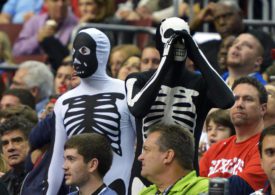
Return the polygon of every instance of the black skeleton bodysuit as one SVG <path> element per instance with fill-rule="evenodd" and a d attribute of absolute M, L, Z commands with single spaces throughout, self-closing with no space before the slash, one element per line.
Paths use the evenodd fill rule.
<path fill-rule="evenodd" d="M 110 50 L 110 44 L 106 35 L 97 29 L 89 28 L 80 31 L 76 37 L 73 46 L 73 64 L 78 76 L 82 79 L 79 86 L 61 96 L 56 103 L 54 110 L 56 118 L 56 124 L 55 139 L 51 163 L 49 168 L 48 181 L 49 185 L 47 195 L 56 195 L 63 179 L 63 170 L 62 170 L 64 146 L 65 141 L 70 137 L 77 134 L 90 132 L 101 134 L 107 137 L 111 144 L 114 156 L 112 165 L 110 169 L 104 177 L 104 182 L 118 192 L 118 194 L 127 194 L 127 190 L 129 183 L 131 169 L 134 157 L 135 129 L 134 119 L 130 114 L 127 105 L 124 82 L 107 76 L 106 71 L 106 66 Z"/>
<path fill-rule="evenodd" d="M 127 100 L 130 111 L 136 117 L 137 133 L 137 143 L 135 161 L 133 166 L 130 190 L 132 194 L 137 194 L 139 186 L 142 184 L 148 185 L 147 181 L 140 177 L 141 165 L 137 158 L 141 154 L 143 142 L 146 137 L 146 132 L 150 126 L 158 123 L 173 124 L 178 124 L 190 130 L 193 134 L 195 138 L 195 145 L 197 150 L 204 120 L 209 110 L 214 107 L 223 108 L 228 108 L 232 106 L 234 102 L 234 98 L 232 92 L 208 62 L 190 35 L 188 25 L 184 20 L 177 18 L 170 18 L 163 21 L 157 31 L 157 47 L 161 55 L 161 61 L 157 70 L 140 73 L 130 74 L 126 80 Z M 185 68 L 185 61 L 187 56 L 199 67 L 201 74 L 194 73 L 189 71 Z M 197 169 L 197 159 L 195 159 L 195 166 Z"/>

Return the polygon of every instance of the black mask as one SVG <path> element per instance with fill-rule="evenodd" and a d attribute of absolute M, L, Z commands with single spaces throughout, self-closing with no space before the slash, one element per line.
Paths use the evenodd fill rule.
<path fill-rule="evenodd" d="M 73 64 L 74 68 L 76 71 L 78 76 L 82 78 L 86 78 L 90 76 L 95 73 L 98 67 L 98 62 L 96 54 L 96 43 L 94 39 L 89 35 L 83 32 L 78 34 L 77 35 L 73 43 Z"/>

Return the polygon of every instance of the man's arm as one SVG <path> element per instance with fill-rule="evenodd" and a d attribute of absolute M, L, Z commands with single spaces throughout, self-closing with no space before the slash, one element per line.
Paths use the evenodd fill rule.
<path fill-rule="evenodd" d="M 211 104 L 215 107 L 222 108 L 224 109 L 229 108 L 234 104 L 234 98 L 233 94 L 231 90 L 219 75 L 209 63 L 204 55 L 195 42 L 191 36 L 191 35 L 186 32 L 180 32 L 180 33 L 184 38 L 187 49 L 187 54 L 190 59 L 196 64 L 201 72 L 207 86 L 207 93 L 208 99 L 213 103 Z"/>
<path fill-rule="evenodd" d="M 168 52 L 172 52 L 171 46 L 174 39 L 171 39 L 169 44 L 165 45 L 164 53 L 166 52 L 162 58 L 159 66 L 152 76 L 149 72 L 136 74 L 132 74 L 126 78 L 127 103 L 132 114 L 136 117 L 141 118 L 145 116 L 153 104 L 162 84 L 169 67 L 171 67 L 170 60 L 166 59 L 168 55 Z"/>
<path fill-rule="evenodd" d="M 16 41 L 13 48 L 13 55 L 15 56 L 26 55 L 30 55 L 35 53 L 39 51 L 39 43 L 37 39 L 37 31 L 38 25 L 39 25 L 37 20 L 36 17 L 33 17 L 24 24 L 23 28 L 20 33 L 19 36 Z"/>

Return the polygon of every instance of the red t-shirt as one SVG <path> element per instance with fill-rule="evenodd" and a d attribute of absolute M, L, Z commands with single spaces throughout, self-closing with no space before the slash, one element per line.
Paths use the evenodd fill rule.
<path fill-rule="evenodd" d="M 258 150 L 258 143 L 260 134 L 258 134 L 241 143 L 236 143 L 236 136 L 232 136 L 211 146 L 208 151 L 204 154 L 200 161 L 200 176 L 209 177 L 211 178 L 218 177 L 228 178 L 232 175 L 238 175 L 243 179 L 255 190 L 262 189 L 267 178 L 261 166 L 260 161 L 260 156 Z"/>

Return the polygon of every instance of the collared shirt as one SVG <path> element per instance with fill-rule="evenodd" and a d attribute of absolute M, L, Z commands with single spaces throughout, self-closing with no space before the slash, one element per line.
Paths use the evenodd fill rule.
<path fill-rule="evenodd" d="M 158 190 L 156 185 L 152 185 L 142 190 L 139 195 L 152 195 L 156 194 L 167 195 L 176 195 L 180 194 L 189 195 L 200 194 L 198 193 L 208 192 L 208 188 L 209 182 L 208 178 L 201 177 L 197 177 L 196 175 L 196 171 L 193 171 L 191 172 L 179 180 L 173 185 L 167 188 L 164 192 L 160 193 L 158 193 Z"/>

